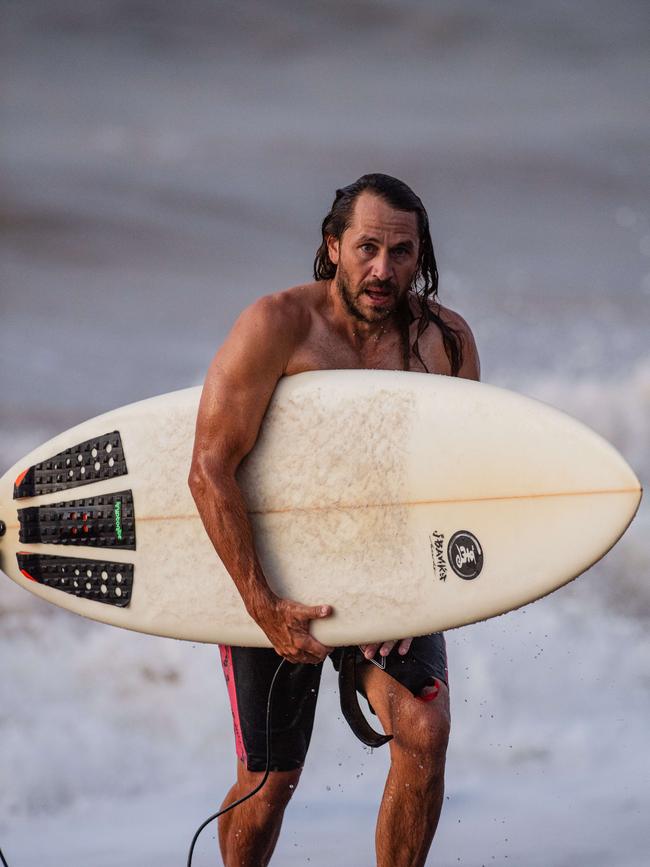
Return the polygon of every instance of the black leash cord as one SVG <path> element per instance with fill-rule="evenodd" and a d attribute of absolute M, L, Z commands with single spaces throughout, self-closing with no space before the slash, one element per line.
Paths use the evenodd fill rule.
<path fill-rule="evenodd" d="M 5 859 L 1 849 L 0 850 L 0 860 L 1 860 L 4 867 L 8 867 L 8 865 Z"/>
<path fill-rule="evenodd" d="M 197 830 L 192 840 L 188 856 L 187 867 L 191 867 L 194 848 L 200 834 L 208 824 L 222 815 L 238 806 L 256 794 L 264 785 L 268 778 L 270 771 L 271 749 L 271 707 L 272 695 L 275 683 L 279 673 L 286 660 L 283 658 L 275 672 L 270 685 L 267 701 L 266 720 L 266 769 L 262 780 L 253 790 L 244 796 L 208 818 L 203 822 Z"/>

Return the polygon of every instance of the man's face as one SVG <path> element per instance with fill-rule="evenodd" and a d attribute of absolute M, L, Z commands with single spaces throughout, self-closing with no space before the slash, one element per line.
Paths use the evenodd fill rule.
<path fill-rule="evenodd" d="M 335 284 L 349 313 L 357 319 L 370 324 L 387 319 L 395 310 L 399 301 L 411 286 L 417 267 L 419 244 L 417 217 L 415 213 L 396 210 L 383 199 L 365 191 L 356 200 L 350 226 L 339 240 L 329 237 L 328 252 L 333 263 L 337 265 Z"/>

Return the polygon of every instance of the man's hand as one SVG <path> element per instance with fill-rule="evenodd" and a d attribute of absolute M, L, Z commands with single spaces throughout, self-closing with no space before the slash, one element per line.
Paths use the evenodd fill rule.
<path fill-rule="evenodd" d="M 399 640 L 392 640 L 370 644 L 360 645 L 360 648 L 366 659 L 372 660 L 379 649 L 380 656 L 385 657 L 391 652 L 395 645 L 399 643 L 398 653 L 403 656 L 407 653 L 414 638 L 408 638 Z"/>
<path fill-rule="evenodd" d="M 320 643 L 309 632 L 310 621 L 330 616 L 333 610 L 330 605 L 314 606 L 307 606 L 288 599 L 277 598 L 272 605 L 264 610 L 256 619 L 258 624 L 270 640 L 276 652 L 292 663 L 307 663 L 316 664 L 322 662 L 333 649 Z"/>

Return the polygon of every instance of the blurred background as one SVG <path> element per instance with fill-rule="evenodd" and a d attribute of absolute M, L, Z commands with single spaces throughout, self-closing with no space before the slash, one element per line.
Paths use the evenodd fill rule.
<path fill-rule="evenodd" d="M 337 188 L 372 170 L 392 174 L 410 183 L 428 208 L 440 272 L 440 299 L 470 321 L 481 354 L 484 380 L 548 401 L 586 422 L 618 447 L 643 481 L 650 473 L 650 219 L 648 166 L 650 7 L 642 0 L 439 0 L 222 0 L 4 0 L 0 5 L 1 140 L 0 243 L 0 462 L 3 472 L 31 448 L 79 421 L 128 402 L 198 383 L 238 312 L 261 294 L 309 280 L 321 223 Z M 642 867 L 650 849 L 650 762 L 646 730 L 650 709 L 650 509 L 645 502 L 625 538 L 586 577 L 527 609 L 448 634 L 453 721 L 445 808 L 428 865 Z M 230 713 L 216 650 L 113 630 L 45 605 L 3 578 L 0 587 L 0 845 L 12 867 L 181 865 L 195 827 L 219 804 L 235 773 Z M 327 671 L 311 750 L 273 864 L 371 867 L 375 821 L 387 765 L 386 753 L 364 751 L 339 717 L 335 678 Z M 220 864 L 212 825 L 198 845 L 195 865 Z"/>

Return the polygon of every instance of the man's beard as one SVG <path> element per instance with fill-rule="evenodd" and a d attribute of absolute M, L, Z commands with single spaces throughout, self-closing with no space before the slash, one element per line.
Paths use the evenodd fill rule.
<path fill-rule="evenodd" d="M 335 281 L 339 294 L 348 312 L 357 320 L 368 324 L 372 324 L 386 320 L 394 313 L 398 303 L 398 288 L 391 279 L 383 281 L 378 280 L 366 281 L 360 285 L 358 293 L 355 297 L 350 288 L 350 283 L 348 275 L 343 266 L 339 263 L 336 274 Z M 364 291 L 375 287 L 384 290 L 389 289 L 392 294 L 392 303 L 388 302 L 386 307 L 372 312 L 369 316 L 361 310 L 357 303 L 357 299 Z"/>

